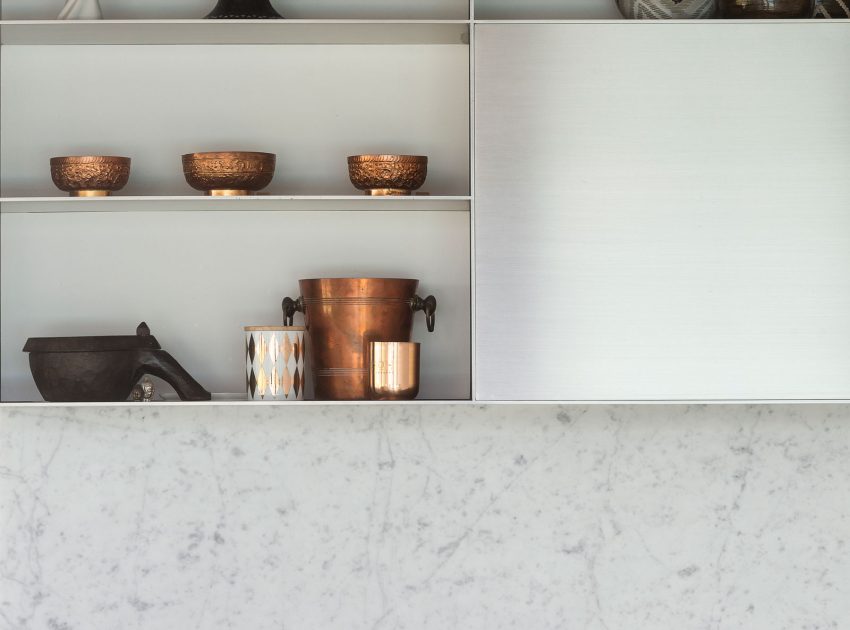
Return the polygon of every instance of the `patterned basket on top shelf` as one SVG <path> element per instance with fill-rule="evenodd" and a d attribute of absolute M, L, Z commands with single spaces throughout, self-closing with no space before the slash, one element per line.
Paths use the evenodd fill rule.
<path fill-rule="evenodd" d="M 702 19 L 715 17 L 717 9 L 717 0 L 617 0 L 617 4 L 623 16 L 628 19 Z"/>
<path fill-rule="evenodd" d="M 813 15 L 814 18 L 850 18 L 850 0 L 820 0 L 815 5 Z"/>

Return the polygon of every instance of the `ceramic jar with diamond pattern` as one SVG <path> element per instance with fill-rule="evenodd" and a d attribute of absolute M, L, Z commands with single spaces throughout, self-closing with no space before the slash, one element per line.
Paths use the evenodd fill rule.
<path fill-rule="evenodd" d="M 688 19 L 713 18 L 717 10 L 717 0 L 617 0 L 618 6 L 623 16 L 628 19 Z"/>
<path fill-rule="evenodd" d="M 246 339 L 246 375 L 248 400 L 284 401 L 303 400 L 305 380 L 305 328 L 296 326 L 250 326 L 244 328 Z"/>

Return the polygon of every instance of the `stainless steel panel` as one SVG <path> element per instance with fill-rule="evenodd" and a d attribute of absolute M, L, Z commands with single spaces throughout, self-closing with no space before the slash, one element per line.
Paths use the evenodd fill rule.
<path fill-rule="evenodd" d="M 850 394 L 850 127 L 850 24 L 813 22 L 791 24 L 655 23 L 479 25 L 475 37 L 476 138 L 475 217 L 476 292 L 476 395 L 481 400 L 590 400 L 847 398 Z"/>

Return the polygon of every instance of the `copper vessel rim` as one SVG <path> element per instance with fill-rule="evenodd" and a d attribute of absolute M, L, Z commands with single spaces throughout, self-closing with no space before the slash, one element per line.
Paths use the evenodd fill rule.
<path fill-rule="evenodd" d="M 216 152 L 200 152 L 184 154 L 182 156 L 183 160 L 190 159 L 194 160 L 203 159 L 223 159 L 239 157 L 274 158 L 276 158 L 276 154 L 272 153 L 251 151 L 218 151 Z"/>
<path fill-rule="evenodd" d="M 349 281 L 353 280 L 374 281 L 384 281 L 418 282 L 419 279 L 390 277 L 329 277 L 325 278 L 313 278 L 299 279 L 299 282 L 339 281 Z"/>
<path fill-rule="evenodd" d="M 427 156 L 417 155 L 404 155 L 382 154 L 365 154 L 363 155 L 352 155 L 347 158 L 349 163 L 370 162 L 390 161 L 395 162 L 407 162 L 422 163 L 427 162 L 428 158 Z"/>
<path fill-rule="evenodd" d="M 285 332 L 289 331 L 296 332 L 302 332 L 306 331 L 306 327 L 302 326 L 244 326 L 244 332 L 267 331 L 280 331 Z"/>
<path fill-rule="evenodd" d="M 60 163 L 79 162 L 83 162 L 95 159 L 100 160 L 105 160 L 121 162 L 124 161 L 130 162 L 131 158 L 123 156 L 90 155 L 78 155 L 76 156 L 65 156 L 51 157 L 50 160 L 51 164 Z"/>

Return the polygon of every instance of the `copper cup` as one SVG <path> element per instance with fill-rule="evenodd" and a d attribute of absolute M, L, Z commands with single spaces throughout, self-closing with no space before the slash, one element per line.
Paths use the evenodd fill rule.
<path fill-rule="evenodd" d="M 369 342 L 369 395 L 372 400 L 410 400 L 415 399 L 419 392 L 420 370 L 420 344 L 411 342 Z"/>

